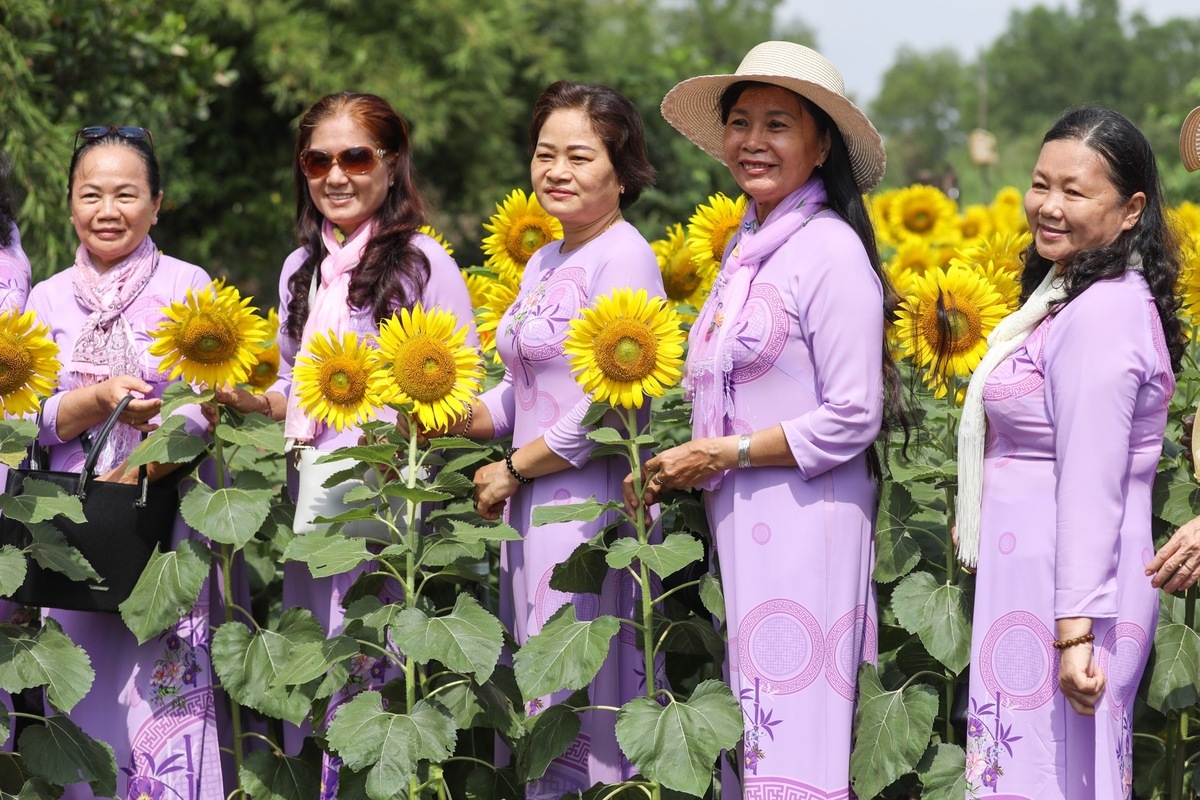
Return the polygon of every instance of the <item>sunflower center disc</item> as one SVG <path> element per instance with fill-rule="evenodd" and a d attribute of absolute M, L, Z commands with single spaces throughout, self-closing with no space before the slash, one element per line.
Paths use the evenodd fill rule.
<path fill-rule="evenodd" d="M 8 342 L 2 342 L 0 346 L 0 396 L 6 396 L 22 388 L 31 376 L 33 361 L 32 354 L 26 349 Z"/>
<path fill-rule="evenodd" d="M 187 359 L 204 364 L 219 364 L 230 360 L 237 351 L 238 337 L 233 329 L 217 320 L 206 317 L 197 317 L 187 323 L 179 336 L 179 351 Z"/>
<path fill-rule="evenodd" d="M 322 369 L 319 382 L 323 395 L 331 402 L 343 405 L 354 405 L 360 402 L 366 393 L 367 384 L 366 377 L 360 368 L 349 359 L 340 358 L 326 363 Z"/>
<path fill-rule="evenodd" d="M 596 361 L 602 372 L 610 379 L 620 381 L 640 381 L 653 373 L 657 352 L 656 341 L 650 330 L 643 325 L 625 321 L 618 321 L 602 331 L 596 338 L 595 347 Z"/>

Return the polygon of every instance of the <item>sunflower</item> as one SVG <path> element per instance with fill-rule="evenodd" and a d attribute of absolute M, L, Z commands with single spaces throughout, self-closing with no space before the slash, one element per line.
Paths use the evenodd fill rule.
<path fill-rule="evenodd" d="M 985 205 L 975 204 L 966 207 L 959 216 L 958 221 L 959 233 L 964 243 L 968 243 L 972 240 L 990 234 L 994 227 L 991 212 Z"/>
<path fill-rule="evenodd" d="M 864 203 L 866 207 L 875 232 L 878 244 L 880 248 L 896 246 L 897 242 L 892 239 L 891 232 L 887 223 L 889 209 L 898 190 L 889 190 L 887 191 L 878 191 L 872 195 L 864 196 Z"/>
<path fill-rule="evenodd" d="M 1190 201 L 1185 201 L 1176 206 L 1167 210 L 1168 223 L 1181 242 L 1194 236 L 1200 235 L 1200 206 Z"/>
<path fill-rule="evenodd" d="M 684 303 L 699 309 L 712 286 L 716 271 L 711 262 L 700 264 L 691 250 L 682 225 L 678 223 L 666 228 L 667 238 L 650 243 L 656 254 L 667 298 L 673 309 Z"/>
<path fill-rule="evenodd" d="M 1200 325 L 1200 233 L 1195 234 L 1186 234 L 1180 237 L 1180 271 L 1177 288 L 1177 293 L 1182 299 L 1181 314 L 1194 329 Z"/>
<path fill-rule="evenodd" d="M 296 358 L 293 378 L 299 401 L 299 407 L 303 412 L 341 432 L 351 425 L 360 425 L 373 417 L 376 409 L 383 405 L 386 391 L 386 374 L 380 365 L 379 355 L 366 339 L 360 340 L 355 332 L 347 332 L 336 338 L 331 332 L 315 334 L 307 343 L 306 350 Z"/>
<path fill-rule="evenodd" d="M 251 370 L 246 382 L 253 388 L 261 392 L 270 388 L 275 382 L 277 378 L 280 364 L 280 354 L 277 339 L 279 326 L 277 311 L 273 308 L 267 313 L 266 328 L 270 335 L 269 340 L 264 342 L 265 348 L 257 355 L 257 362 Z"/>
<path fill-rule="evenodd" d="M 50 337 L 49 327 L 40 321 L 32 310 L 21 313 L 14 310 L 0 314 L 0 407 L 6 416 L 17 416 L 38 411 L 40 398 L 53 394 L 61 365 L 57 357 L 60 348 Z"/>
<path fill-rule="evenodd" d="M 476 326 L 481 343 L 483 354 L 496 350 L 496 333 L 501 319 L 517 297 L 517 290 L 503 281 L 498 280 L 492 282 L 487 288 L 484 302 L 477 307 Z M 497 351 L 494 357 L 497 363 L 500 359 Z"/>
<path fill-rule="evenodd" d="M 934 249 L 926 242 L 919 239 L 912 239 L 898 246 L 890 259 L 884 265 L 885 270 L 895 289 L 902 297 L 907 295 L 915 278 L 943 265 Z"/>
<path fill-rule="evenodd" d="M 149 349 L 150 354 L 161 357 L 160 372 L 170 370 L 168 378 L 173 379 L 181 375 L 187 383 L 220 386 L 245 382 L 256 365 L 259 353 L 265 348 L 273 333 L 267 329 L 269 324 L 250 307 L 251 298 L 242 298 L 236 288 L 218 280 L 198 292 L 191 287 L 187 291 L 184 302 L 173 301 L 163 312 L 166 318 L 152 334 L 154 340 Z"/>
<path fill-rule="evenodd" d="M 987 279 L 973 270 L 953 267 L 949 269 L 936 269 L 915 279 L 909 294 L 902 303 L 891 331 L 895 347 L 917 367 L 924 371 L 923 380 L 940 398 L 946 394 L 949 378 L 968 378 L 987 349 L 986 339 L 994 327 L 1006 314 L 1005 302 Z"/>
<path fill-rule="evenodd" d="M 710 269 L 714 271 L 719 267 L 729 240 L 738 229 L 749 205 L 749 199 L 743 194 L 734 201 L 721 192 L 709 197 L 705 203 L 697 206 L 687 225 L 687 239 L 698 269 Z"/>
<path fill-rule="evenodd" d="M 424 225 L 419 228 L 419 232 L 427 235 L 434 239 L 445 250 L 448 255 L 453 256 L 454 252 L 453 247 L 444 236 L 430 225 Z"/>
<path fill-rule="evenodd" d="M 1023 268 L 1022 253 L 1032 240 L 1029 233 L 994 232 L 961 249 L 950 265 L 975 270 L 989 280 L 997 290 L 1010 312 L 1018 307 L 1020 290 L 1019 278 Z"/>
<path fill-rule="evenodd" d="M 436 308 L 426 312 L 418 304 L 382 322 L 379 331 L 380 356 L 389 377 L 387 402 L 409 404 L 423 426 L 428 429 L 444 429 L 465 415 L 467 406 L 480 388 L 483 375 L 482 361 L 477 350 L 465 344 L 467 325 L 455 330 L 456 320 L 452 313 Z"/>
<path fill-rule="evenodd" d="M 957 241 L 959 237 L 957 221 L 958 213 L 955 203 L 939 189 L 932 186 L 916 184 L 897 191 L 887 208 L 887 221 L 891 240 L 899 244 L 915 238 L 938 244 Z"/>
<path fill-rule="evenodd" d="M 606 401 L 615 406 L 639 409 L 643 404 L 643 396 L 660 397 L 681 378 L 684 335 L 679 314 L 661 297 L 649 297 L 644 289 L 634 290 L 625 286 L 599 298 L 570 323 L 570 332 L 564 344 L 564 354 L 571 357 L 570 368 L 576 375 L 576 380 L 595 401 Z"/>
<path fill-rule="evenodd" d="M 526 264 L 534 252 L 549 242 L 563 238 L 562 224 L 543 210 L 534 194 L 526 195 L 522 189 L 515 189 L 501 204 L 497 204 L 497 211 L 483 227 L 491 234 L 483 239 L 483 248 L 488 257 L 486 266 L 493 269 L 505 280 L 513 284 L 518 284 Z"/>
<path fill-rule="evenodd" d="M 990 207 L 996 231 L 1017 234 L 1028 231 L 1028 223 L 1024 208 L 1024 194 L 1015 187 L 1007 186 L 998 191 Z"/>
<path fill-rule="evenodd" d="M 477 309 L 481 308 L 486 301 L 488 288 L 498 279 L 494 277 L 476 272 L 467 272 L 463 274 L 469 295 L 469 298 L 472 308 Z"/>

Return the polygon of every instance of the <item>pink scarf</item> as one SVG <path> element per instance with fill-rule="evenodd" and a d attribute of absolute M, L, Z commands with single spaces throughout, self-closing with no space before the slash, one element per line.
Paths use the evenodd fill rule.
<path fill-rule="evenodd" d="M 140 352 L 134 343 L 132 328 L 124 316 L 125 309 L 142 293 L 158 266 L 160 253 L 148 235 L 129 256 L 102 273 L 96 269 L 86 248 L 82 245 L 78 248 L 72 274 L 73 289 L 76 300 L 89 314 L 82 325 L 64 374 L 64 388 L 79 388 L 97 384 L 111 377 L 126 375 L 144 379 Z M 97 472 L 102 473 L 114 467 L 126 458 L 140 439 L 140 432 L 129 426 L 119 422 L 110 435 L 99 458 Z M 102 423 L 90 429 L 94 438 Z"/>
<path fill-rule="evenodd" d="M 739 232 L 697 320 L 690 331 L 684 386 L 693 404 L 692 421 L 694 438 L 707 438 L 728 435 L 734 412 L 731 376 L 733 366 L 733 343 L 729 338 L 747 299 L 751 283 L 765 260 L 823 209 L 827 197 L 823 182 L 819 177 L 812 177 L 804 185 L 781 201 L 760 226 L 757 222 L 757 203 L 751 203 L 742 221 Z M 722 484 L 723 472 L 698 485 L 702 488 L 714 490 Z"/>
<path fill-rule="evenodd" d="M 358 265 L 374 231 L 374 219 L 364 222 L 345 242 L 339 242 L 335 235 L 333 224 L 326 219 L 323 223 L 321 233 L 327 253 L 319 268 L 320 286 L 314 298 L 310 295 L 309 313 L 303 329 L 300 348 L 297 355 L 308 355 L 307 342 L 317 333 L 340 335 L 348 331 L 350 326 L 350 314 L 348 292 L 353 268 Z M 318 423 L 306 415 L 299 407 L 299 393 L 294 387 L 289 394 L 285 424 L 285 436 L 294 442 L 308 442 L 318 433 Z"/>

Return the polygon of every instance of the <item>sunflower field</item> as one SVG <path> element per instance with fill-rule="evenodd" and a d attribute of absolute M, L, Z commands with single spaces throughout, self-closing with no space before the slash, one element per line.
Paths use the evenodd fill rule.
<path fill-rule="evenodd" d="M 352 483 L 347 510 L 302 536 L 286 489 L 283 424 L 223 405 L 211 387 L 234 383 L 262 393 L 279 369 L 278 318 L 221 282 L 172 305 L 152 347 L 176 382 L 164 397 L 164 413 L 185 404 L 211 404 L 212 438 L 191 437 L 170 418 L 135 451 L 130 463 L 209 461 L 210 481 L 190 486 L 180 512 L 209 542 L 155 553 L 121 614 L 140 642 L 156 637 L 195 601 L 215 562 L 227 616 L 212 636 L 211 661 L 232 711 L 234 763 L 241 793 L 258 798 L 313 798 L 322 786 L 322 752 L 338 756 L 340 798 L 515 798 L 575 741 L 592 682 L 615 636 L 635 636 L 644 654 L 645 692 L 619 709 L 616 739 L 639 775 L 622 785 L 594 787 L 586 798 L 712 796 L 715 765 L 742 737 L 742 711 L 722 679 L 721 582 L 706 569 L 708 531 L 700 499 L 692 492 L 670 495 L 656 518 L 630 515 L 636 538 L 599 534 L 557 567 L 550 587 L 574 599 L 598 591 L 609 569 L 624 570 L 642 591 L 627 615 L 579 620 L 570 601 L 519 649 L 497 615 L 498 544 L 521 536 L 507 524 L 483 520 L 473 511 L 471 477 L 478 466 L 504 458 L 502 446 L 449 435 L 425 441 L 418 432 L 469 418 L 469 399 L 501 378 L 494 336 L 532 253 L 563 233 L 532 196 L 515 189 L 485 225 L 485 263 L 465 269 L 483 352 L 465 345 L 468 320 L 418 306 L 382 322 L 373 346 L 353 335 L 321 338 L 295 366 L 296 403 L 333 428 L 363 427 L 363 442 L 317 458 L 334 466 L 328 485 Z M 861 667 L 851 778 L 857 797 L 961 799 L 974 776 L 966 763 L 964 696 L 969 667 L 972 578 L 957 562 L 951 542 L 958 406 L 994 325 L 1017 306 L 1020 254 L 1030 242 L 1018 189 L 1003 188 L 990 204 L 961 208 L 935 188 L 917 185 L 868 197 L 887 273 L 902 298 L 889 341 L 906 377 L 918 431 L 904 458 L 892 441 L 879 503 L 874 575 L 879 597 L 879 660 Z M 716 194 L 654 240 L 667 298 L 618 289 L 574 321 L 565 347 L 581 385 L 596 398 L 587 422 L 609 421 L 592 433 L 601 453 L 628 458 L 637 490 L 642 486 L 641 454 L 687 440 L 689 411 L 679 386 L 687 331 L 714 280 L 726 244 L 747 208 L 747 199 Z M 0 713 L 0 735 L 13 740 L 13 752 L 0 754 L 0 797 L 51 797 L 66 783 L 85 781 L 102 797 L 115 793 L 117 770 L 110 748 L 71 723 L 71 711 L 92 685 L 89 659 L 53 622 L 0 625 L 0 688 L 20 698 L 16 714 Z M 1200 753 L 1200 650 L 1194 589 L 1178 597 L 1163 595 L 1153 657 L 1139 691 L 1135 729 L 1135 790 L 1139 798 L 1192 797 Z M 78 579 L 95 575 L 76 550 L 46 532 L 45 519 L 79 513 L 70 496 L 47 490 L 43 496 L 0 499 L 2 513 L 30 526 L 33 545 L 0 547 L 0 596 L 10 596 L 24 581 L 28 557 Z M 53 387 L 54 357 L 44 326 L 27 315 L 0 315 L 0 403 L 10 416 L 30 411 Z M 1154 497 L 1158 542 L 1200 510 L 1200 491 L 1179 442 L 1184 416 L 1196 407 L 1200 375 L 1191 352 L 1175 398 Z M 313 612 L 281 604 L 282 564 L 301 563 L 317 578 L 370 566 L 347 595 L 344 633 L 328 639 Z M 1184 313 L 1200 326 L 1200 207 L 1185 202 L 1171 212 L 1185 245 Z M 594 501 L 535 509 L 534 524 L 593 519 L 625 509 Z M 16 466 L 35 430 L 27 420 L 0 421 L 0 461 Z M 332 707 L 335 691 L 367 675 L 395 677 Z M 299 755 L 283 751 L 283 722 L 316 731 Z M 376 421 L 385 406 L 418 425 Z M 345 533 L 370 522 L 375 541 Z M 948 360 L 934 357 L 946 337 Z M 57 712 L 43 716 L 43 696 Z"/>

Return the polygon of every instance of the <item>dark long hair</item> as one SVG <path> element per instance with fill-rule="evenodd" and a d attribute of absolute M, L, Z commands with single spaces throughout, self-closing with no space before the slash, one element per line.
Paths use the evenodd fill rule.
<path fill-rule="evenodd" d="M 1177 313 L 1181 303 L 1176 291 L 1179 269 L 1179 245 L 1166 220 L 1164 194 L 1154 153 L 1142 132 L 1120 113 L 1100 106 L 1086 106 L 1066 111 L 1043 138 L 1043 145 L 1052 141 L 1078 141 L 1103 158 L 1108 177 L 1124 205 L 1138 191 L 1145 195 L 1146 203 L 1136 224 L 1121 233 L 1108 245 L 1079 252 L 1065 268 L 1066 297 L 1059 308 L 1069 303 L 1096 282 L 1116 278 L 1124 274 L 1131 255 L 1138 252 L 1142 260 L 1141 272 L 1149 287 L 1160 317 L 1173 369 L 1178 372 L 1187 341 Z M 1035 241 L 1023 253 L 1024 267 L 1021 278 L 1021 298 L 1023 303 L 1055 264 L 1038 254 Z"/>
<path fill-rule="evenodd" d="M 320 232 L 325 219 L 312 200 L 307 179 L 300 168 L 299 154 L 309 146 L 315 128 L 324 121 L 339 116 L 351 117 L 372 139 L 376 146 L 388 152 L 377 168 L 389 169 L 392 181 L 381 208 L 375 213 L 376 228 L 359 264 L 354 268 L 348 290 L 349 305 L 355 309 L 369 309 L 374 320 L 382 320 L 399 308 L 412 306 L 419 299 L 430 276 L 430 262 L 411 240 L 425 222 L 424 206 L 415 184 L 407 124 L 385 99 L 372 94 L 341 92 L 323 97 L 302 117 L 292 166 L 297 195 L 296 236 L 308 256 L 287 283 L 292 297 L 287 308 L 287 334 L 299 342 L 310 310 L 308 297 L 313 275 L 327 254 Z"/>
<path fill-rule="evenodd" d="M 12 168 L 11 159 L 5 154 L 0 154 L 0 248 L 6 248 L 12 245 L 11 227 L 15 220 L 15 214 L 13 206 L 13 200 L 9 185 Z"/>
<path fill-rule="evenodd" d="M 819 134 L 829 134 L 831 147 L 819 171 L 824 183 L 827 196 L 826 204 L 840 216 L 857 234 L 883 290 L 883 313 L 886 324 L 892 324 L 896 318 L 901 299 L 883 268 L 872 224 L 860 190 L 855 180 L 847 147 L 838 126 L 825 111 L 804 97 L 793 92 L 813 119 Z M 891 433 L 898 431 L 903 435 L 905 449 L 909 438 L 910 417 L 906 405 L 902 379 L 885 337 L 882 342 L 883 412 L 881 436 L 885 441 Z M 753 86 L 776 86 L 772 84 L 753 81 L 741 81 L 731 85 L 721 96 L 718 109 L 722 123 L 726 123 L 734 105 L 746 89 Z M 872 472 L 878 478 L 881 473 L 878 447 L 871 449 L 869 461 Z"/>

